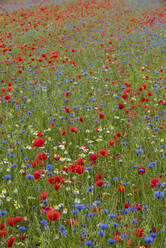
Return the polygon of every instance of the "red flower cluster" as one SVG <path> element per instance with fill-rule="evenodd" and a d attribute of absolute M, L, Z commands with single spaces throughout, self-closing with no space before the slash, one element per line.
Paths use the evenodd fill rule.
<path fill-rule="evenodd" d="M 33 147 L 43 147 L 44 143 L 44 139 L 42 138 L 36 138 L 33 142 L 32 148 Z"/>

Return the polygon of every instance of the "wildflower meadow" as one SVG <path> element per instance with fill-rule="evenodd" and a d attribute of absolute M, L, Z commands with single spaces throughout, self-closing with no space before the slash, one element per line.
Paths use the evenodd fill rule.
<path fill-rule="evenodd" d="M 166 247 L 166 123 L 166 1 L 130 0 L 100 0 L 24 1 L 0 1 L 0 248 L 12 247 L 17 248 L 84 248 L 88 247 L 97 248 L 162 248 Z"/>

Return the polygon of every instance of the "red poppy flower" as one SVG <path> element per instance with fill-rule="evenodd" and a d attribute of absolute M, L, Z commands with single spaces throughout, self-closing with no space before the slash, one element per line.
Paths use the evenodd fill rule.
<path fill-rule="evenodd" d="M 84 167 L 85 163 L 84 160 L 82 158 L 78 158 L 76 161 L 76 165 L 83 165 Z"/>
<path fill-rule="evenodd" d="M 32 148 L 33 147 L 42 147 L 44 144 L 44 139 L 42 138 L 36 138 L 33 142 Z"/>
<path fill-rule="evenodd" d="M 36 158 L 35 161 L 37 162 L 42 160 L 46 160 L 47 158 L 47 154 L 43 153 L 39 153 Z"/>
<path fill-rule="evenodd" d="M 76 133 L 78 132 L 78 129 L 75 127 L 73 126 L 69 128 L 70 131 Z"/>
<path fill-rule="evenodd" d="M 143 91 L 143 87 L 138 87 L 139 92 L 140 91 Z"/>
<path fill-rule="evenodd" d="M 91 161 L 95 161 L 98 157 L 99 156 L 95 153 L 91 153 L 93 154 L 90 154 L 90 159 Z"/>
<path fill-rule="evenodd" d="M 143 87 L 145 89 L 147 89 L 148 85 L 146 84 L 144 84 Z"/>
<path fill-rule="evenodd" d="M 41 173 L 38 171 L 37 171 L 33 173 L 35 179 L 37 180 L 41 177 Z"/>
<path fill-rule="evenodd" d="M 137 188 L 133 190 L 133 192 L 136 196 L 139 191 L 139 189 Z"/>
<path fill-rule="evenodd" d="M 60 184 L 55 183 L 54 186 L 54 187 L 56 191 L 60 190 Z"/>
<path fill-rule="evenodd" d="M 154 227 L 153 227 L 150 232 L 151 233 L 156 233 L 157 229 Z"/>
<path fill-rule="evenodd" d="M 102 156 L 108 156 L 108 150 L 101 149 L 100 151 L 99 149 L 99 154 Z"/>
<path fill-rule="evenodd" d="M 138 170 L 138 172 L 142 177 L 145 172 L 145 168 L 143 167 L 139 167 Z"/>
<path fill-rule="evenodd" d="M 74 164 L 70 165 L 69 164 L 68 170 L 70 173 L 73 172 L 75 172 L 76 165 Z"/>
<path fill-rule="evenodd" d="M 66 221 L 66 224 L 70 226 L 73 226 L 75 224 L 74 220 L 69 220 L 71 221 Z"/>
<path fill-rule="evenodd" d="M 102 173 L 98 173 L 97 175 L 96 173 L 96 181 L 98 181 L 103 178 L 103 174 Z"/>
<path fill-rule="evenodd" d="M 6 229 L 2 229 L 1 231 L 0 229 L 0 238 L 2 236 L 6 236 L 7 232 L 7 230 Z"/>
<path fill-rule="evenodd" d="M 67 97 L 70 96 L 70 92 L 66 92 L 63 94 Z"/>
<path fill-rule="evenodd" d="M 63 135 L 67 134 L 67 131 L 63 130 L 61 130 L 61 134 Z"/>
<path fill-rule="evenodd" d="M 19 222 L 23 222 L 23 218 L 21 216 L 17 216 L 14 218 L 16 223 Z"/>
<path fill-rule="evenodd" d="M 137 228 L 136 232 L 136 236 L 139 237 L 144 237 L 144 229 Z"/>
<path fill-rule="evenodd" d="M 67 113 L 70 113 L 70 109 L 71 108 L 67 107 L 63 110 Z"/>
<path fill-rule="evenodd" d="M 61 216 L 61 214 L 60 213 L 53 209 L 51 211 L 50 209 L 47 213 L 47 218 L 51 221 L 59 219 Z"/>
<path fill-rule="evenodd" d="M 18 222 L 22 222 L 23 220 L 21 216 L 18 216 L 14 218 L 12 217 L 11 217 L 7 219 L 7 223 L 11 226 L 16 226 L 14 225 Z"/>
<path fill-rule="evenodd" d="M 122 96 L 122 97 L 125 101 L 128 97 L 128 94 L 124 93 Z"/>
<path fill-rule="evenodd" d="M 11 217 L 7 219 L 7 223 L 11 226 L 15 226 L 16 223 L 15 218 Z"/>
<path fill-rule="evenodd" d="M 126 187 L 125 189 L 125 186 L 121 186 L 119 185 L 117 189 L 117 191 L 121 192 L 125 191 Z"/>
<path fill-rule="evenodd" d="M 10 98 L 9 94 L 8 96 L 7 94 L 4 98 L 5 100 L 9 100 Z"/>
<path fill-rule="evenodd" d="M 108 146 L 115 146 L 116 143 L 114 142 L 116 141 L 110 140 L 108 142 Z"/>
<path fill-rule="evenodd" d="M 159 104 L 163 103 L 163 101 L 164 100 L 160 99 L 158 101 Z"/>
<path fill-rule="evenodd" d="M 3 223 L 0 223 L 0 230 L 3 230 L 5 226 Z"/>
<path fill-rule="evenodd" d="M 54 125 L 55 125 L 53 121 L 50 123 L 50 127 L 54 127 Z"/>
<path fill-rule="evenodd" d="M 57 161 L 59 161 L 60 160 L 60 156 L 55 156 L 53 159 Z"/>
<path fill-rule="evenodd" d="M 84 172 L 84 167 L 82 166 L 76 166 L 75 169 L 75 173 L 79 174 L 83 174 Z"/>
<path fill-rule="evenodd" d="M 41 213 L 46 213 L 52 210 L 53 209 L 49 206 L 46 207 L 42 206 L 41 207 Z"/>
<path fill-rule="evenodd" d="M 134 205 L 134 208 L 138 211 L 142 210 L 142 205 L 137 203 Z"/>
<path fill-rule="evenodd" d="M 7 243 L 7 247 L 12 247 L 13 244 L 16 238 L 17 237 L 12 237 L 8 239 Z"/>
<path fill-rule="evenodd" d="M 127 242 L 131 247 L 133 244 L 132 240 L 130 239 L 128 239 Z"/>
<path fill-rule="evenodd" d="M 117 241 L 115 242 L 119 242 L 123 239 L 118 235 L 117 235 L 113 238 Z"/>
<path fill-rule="evenodd" d="M 100 186 L 104 185 L 104 181 L 100 180 L 98 180 L 97 182 L 96 180 L 96 185 L 99 186 Z"/>
<path fill-rule="evenodd" d="M 55 178 L 53 177 L 51 177 L 48 179 L 45 180 L 50 183 L 52 186 L 55 182 Z"/>
<path fill-rule="evenodd" d="M 42 132 L 38 132 L 37 135 L 38 136 L 40 137 L 44 135 L 43 134 Z"/>
<path fill-rule="evenodd" d="M 125 202 L 124 205 L 125 208 L 129 208 L 130 206 L 131 205 L 127 202 Z"/>
<path fill-rule="evenodd" d="M 50 59 L 53 58 L 58 58 L 60 53 L 59 51 L 52 51 L 52 56 L 51 54 Z"/>
<path fill-rule="evenodd" d="M 79 116 L 79 121 L 82 122 L 84 122 L 84 120 L 82 116 L 80 118 Z"/>
<path fill-rule="evenodd" d="M 115 135 L 114 137 L 115 141 L 119 141 L 118 137 Z"/>
<path fill-rule="evenodd" d="M 157 183 L 158 184 L 159 183 L 159 179 L 157 178 L 153 178 L 151 181 L 151 185 L 150 186 L 151 188 L 156 187 L 158 187 Z"/>
<path fill-rule="evenodd" d="M 62 184 L 64 184 L 64 179 L 62 175 L 58 175 L 56 176 L 55 177 L 55 182 Z"/>
<path fill-rule="evenodd" d="M 103 119 L 105 117 L 104 113 L 99 113 L 99 119 Z"/>
<path fill-rule="evenodd" d="M 41 201 L 43 201 L 47 199 L 48 193 L 46 192 L 42 192 L 40 195 Z"/>
<path fill-rule="evenodd" d="M 124 108 L 124 104 L 119 104 L 119 109 L 123 109 Z"/>
<path fill-rule="evenodd" d="M 33 162 L 32 163 L 32 167 L 35 168 L 37 167 L 37 162 L 35 161 Z"/>
<path fill-rule="evenodd" d="M 117 137 L 121 137 L 122 135 L 122 133 L 121 132 L 117 132 L 116 135 Z"/>

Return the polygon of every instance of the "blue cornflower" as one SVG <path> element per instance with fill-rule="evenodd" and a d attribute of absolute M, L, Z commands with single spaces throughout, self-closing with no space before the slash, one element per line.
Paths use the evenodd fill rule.
<path fill-rule="evenodd" d="M 6 215 L 7 213 L 7 211 L 0 211 L 0 215 Z"/>
<path fill-rule="evenodd" d="M 34 176 L 30 174 L 26 175 L 26 178 L 31 180 L 32 178 L 33 180 Z"/>
<path fill-rule="evenodd" d="M 80 211 L 76 210 L 72 209 L 74 210 L 71 210 L 71 211 L 72 214 L 76 214 Z"/>
<path fill-rule="evenodd" d="M 11 179 L 11 175 L 8 174 L 4 176 L 4 179 L 7 180 Z"/>
<path fill-rule="evenodd" d="M 151 237 L 146 237 L 145 236 L 144 241 L 148 243 L 152 243 L 153 242 L 153 238 Z"/>
<path fill-rule="evenodd" d="M 46 170 L 52 170 L 52 164 L 48 164 L 47 163 Z"/>
<path fill-rule="evenodd" d="M 105 234 L 106 233 L 101 231 L 96 233 L 98 234 L 96 235 L 100 236 L 104 236 Z"/>
<path fill-rule="evenodd" d="M 83 229 L 81 232 L 81 234 L 89 233 L 88 232 L 88 230 L 87 229 Z"/>
<path fill-rule="evenodd" d="M 113 239 L 109 238 L 108 241 L 109 244 L 113 244 L 117 241 L 114 239 Z"/>
<path fill-rule="evenodd" d="M 92 167 L 85 167 L 84 166 L 85 170 L 91 171 L 92 169 Z"/>
<path fill-rule="evenodd" d="M 25 231 L 26 229 L 27 228 L 23 226 L 19 226 L 18 229 L 21 231 Z"/>
<path fill-rule="evenodd" d="M 110 212 L 109 211 L 108 209 L 107 209 L 103 209 L 103 211 L 105 214 Z"/>
<path fill-rule="evenodd" d="M 93 205 L 97 205 L 95 206 L 100 205 L 101 202 L 98 200 L 94 202 Z"/>
<path fill-rule="evenodd" d="M 114 177 L 113 180 L 115 181 L 120 179 L 118 177 Z"/>
<path fill-rule="evenodd" d="M 64 231 L 65 230 L 64 225 L 59 225 L 58 228 L 60 231 Z"/>
<path fill-rule="evenodd" d="M 125 182 L 124 184 L 125 186 L 130 185 L 130 182 Z"/>
<path fill-rule="evenodd" d="M 137 219 L 135 217 L 133 220 L 133 223 L 137 223 Z"/>
<path fill-rule="evenodd" d="M 123 233 L 125 234 L 120 235 L 120 237 L 124 238 L 128 238 L 129 236 L 130 235 Z"/>
<path fill-rule="evenodd" d="M 87 186 L 87 191 L 91 191 L 89 192 L 93 191 L 94 187 L 92 186 L 88 187 Z"/>
<path fill-rule="evenodd" d="M 104 230 L 107 228 L 107 224 L 101 224 L 100 227 L 103 231 Z"/>
<path fill-rule="evenodd" d="M 92 241 L 87 241 L 84 243 L 88 246 L 92 246 Z"/>
<path fill-rule="evenodd" d="M 75 204 L 75 208 L 79 210 L 85 209 L 85 205 L 83 204 Z"/>
<path fill-rule="evenodd" d="M 164 196 L 164 192 L 160 191 L 154 191 L 153 195 L 157 198 L 159 199 L 163 197 Z"/>
<path fill-rule="evenodd" d="M 46 225 L 47 224 L 47 220 L 44 219 L 39 222 L 43 225 Z"/>
<path fill-rule="evenodd" d="M 116 229 L 118 227 L 118 223 L 115 223 L 114 226 Z"/>
<path fill-rule="evenodd" d="M 10 166 L 10 168 L 14 168 L 18 166 L 17 164 L 14 164 Z"/>
<path fill-rule="evenodd" d="M 111 218 L 115 218 L 116 216 L 116 214 L 110 214 L 109 217 Z"/>
<path fill-rule="evenodd" d="M 156 232 L 150 232 L 150 236 L 153 238 L 157 237 L 156 236 Z"/>
<path fill-rule="evenodd" d="M 94 216 L 94 213 L 88 213 L 88 218 L 90 218 Z"/>
<path fill-rule="evenodd" d="M 125 213 L 125 209 L 124 208 L 119 211 L 123 214 Z"/>
<path fill-rule="evenodd" d="M 104 187 L 110 188 L 110 184 L 106 184 L 105 182 Z"/>
<path fill-rule="evenodd" d="M 136 155 L 138 155 L 144 152 L 143 151 L 142 149 L 141 149 L 137 149 Z"/>

